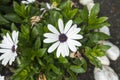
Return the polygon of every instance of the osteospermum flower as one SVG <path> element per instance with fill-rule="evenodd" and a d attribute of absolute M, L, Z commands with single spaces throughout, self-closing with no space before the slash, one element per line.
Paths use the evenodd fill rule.
<path fill-rule="evenodd" d="M 13 61 L 14 61 L 16 56 L 17 56 L 16 50 L 17 50 L 18 36 L 19 32 L 17 31 L 13 31 L 12 33 L 12 37 L 10 37 L 10 36 L 7 32 L 6 36 L 3 36 L 3 39 L 1 44 L 0 45 L 0 53 L 2 53 L 0 57 L 0 60 L 2 60 L 2 65 L 5 65 L 3 66 L 7 65 L 8 62 L 10 66 L 11 65 Z"/>
<path fill-rule="evenodd" d="M 53 25 L 49 24 L 48 25 L 48 29 L 53 33 L 46 33 L 43 35 L 47 38 L 44 40 L 44 43 L 53 43 L 53 42 L 55 43 L 51 45 L 48 50 L 48 54 L 49 53 L 53 52 L 57 47 L 57 51 L 56 54 L 58 58 L 60 55 L 60 54 L 64 57 L 69 55 L 69 49 L 74 52 L 78 51 L 77 50 L 77 46 L 81 46 L 81 43 L 76 40 L 78 40 L 83 38 L 83 36 L 79 34 L 77 33 L 79 33 L 81 29 L 79 27 L 78 29 L 76 24 L 72 25 L 72 20 L 69 20 L 66 24 L 64 28 L 63 20 L 61 19 L 59 19 L 58 22 L 59 32 Z"/>

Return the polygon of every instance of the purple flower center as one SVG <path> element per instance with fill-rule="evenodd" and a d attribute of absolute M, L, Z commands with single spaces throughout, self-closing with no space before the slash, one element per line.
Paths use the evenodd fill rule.
<path fill-rule="evenodd" d="M 65 42 L 67 40 L 67 36 L 64 34 L 60 34 L 59 37 L 59 41 L 61 42 Z"/>
<path fill-rule="evenodd" d="M 11 52 L 15 52 L 16 51 L 15 46 L 16 45 L 13 45 L 11 50 L 13 51 Z"/>

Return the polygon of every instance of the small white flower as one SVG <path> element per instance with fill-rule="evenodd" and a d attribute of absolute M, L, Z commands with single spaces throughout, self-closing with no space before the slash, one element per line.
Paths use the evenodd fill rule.
<path fill-rule="evenodd" d="M 110 63 L 109 59 L 105 56 L 101 56 L 103 57 L 97 57 L 101 62 L 102 65 L 109 65 Z"/>
<path fill-rule="evenodd" d="M 110 58 L 112 60 L 117 60 L 117 59 L 120 55 L 120 51 L 118 47 L 110 42 L 108 41 L 104 41 L 103 44 L 106 45 L 108 45 L 112 47 L 106 51 L 106 53 L 109 59 Z"/>
<path fill-rule="evenodd" d="M 46 33 L 43 35 L 47 38 L 44 40 L 44 43 L 51 43 L 55 42 L 50 48 L 49 46 L 48 53 L 49 53 L 53 52 L 57 47 L 57 51 L 56 54 L 58 58 L 60 55 L 60 54 L 64 57 L 69 55 L 69 49 L 74 52 L 78 51 L 77 50 L 77 46 L 81 46 L 81 43 L 77 41 L 75 41 L 83 38 L 83 36 L 78 34 L 79 33 L 81 29 L 79 27 L 78 29 L 76 24 L 72 25 L 73 21 L 72 23 L 72 20 L 69 20 L 66 24 L 64 28 L 63 20 L 61 19 L 59 19 L 58 22 L 59 31 L 57 31 L 57 29 L 53 26 L 50 24 L 48 24 L 48 29 L 53 33 Z"/>
<path fill-rule="evenodd" d="M 1 76 L 0 74 L 0 80 L 4 80 L 4 76 Z"/>
<path fill-rule="evenodd" d="M 98 68 L 95 68 L 94 71 L 94 76 L 95 80 L 119 80 L 118 76 L 114 71 L 113 69 L 108 66 L 104 66 L 103 65 L 102 70 Z"/>
<path fill-rule="evenodd" d="M 24 4 L 29 4 L 35 2 L 37 0 L 29 0 L 25 1 L 20 1 Z"/>
<path fill-rule="evenodd" d="M 110 36 L 110 31 L 108 27 L 107 26 L 103 26 L 103 27 L 99 29 L 99 31 L 104 33 Z"/>
<path fill-rule="evenodd" d="M 14 61 L 16 56 L 17 56 L 16 49 L 17 49 L 18 37 L 19 32 L 17 31 L 13 31 L 12 34 L 12 39 L 8 33 L 7 32 L 6 36 L 3 36 L 3 39 L 1 44 L 0 45 L 1 49 L 0 47 L 0 53 L 2 53 L 0 57 L 0 60 L 2 60 L 2 63 L 4 66 L 7 65 L 8 61 L 10 66 L 11 65 L 13 61 Z"/>

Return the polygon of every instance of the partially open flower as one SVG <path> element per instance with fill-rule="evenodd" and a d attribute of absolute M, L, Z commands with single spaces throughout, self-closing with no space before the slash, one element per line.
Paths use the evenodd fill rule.
<path fill-rule="evenodd" d="M 113 69 L 108 66 L 104 66 L 103 65 L 102 70 L 98 68 L 95 68 L 94 71 L 94 76 L 95 80 L 119 80 L 118 76 L 114 71 Z"/>
<path fill-rule="evenodd" d="M 40 21 L 40 16 L 34 16 L 32 17 L 31 18 L 31 22 L 32 26 L 36 23 Z"/>
<path fill-rule="evenodd" d="M 110 36 L 110 31 L 108 27 L 107 26 L 103 26 L 103 27 L 99 29 L 99 31 L 104 33 Z"/>
<path fill-rule="evenodd" d="M 95 4 L 93 3 L 88 3 L 87 6 L 89 13 L 90 13 L 92 9 Z"/>
<path fill-rule="evenodd" d="M 104 45 L 108 45 L 112 47 L 106 51 L 107 56 L 112 60 L 116 60 L 120 55 L 120 51 L 119 48 L 110 42 L 108 41 L 104 41 L 103 43 Z"/>

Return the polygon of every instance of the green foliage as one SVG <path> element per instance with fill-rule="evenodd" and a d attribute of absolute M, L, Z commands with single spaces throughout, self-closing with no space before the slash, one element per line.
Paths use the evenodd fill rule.
<path fill-rule="evenodd" d="M 59 5 L 55 6 L 61 10 L 53 9 L 46 9 L 46 2 L 40 3 L 37 1 L 33 3 L 27 4 L 23 4 L 16 0 L 12 2 L 10 1 L 12 0 L 2 0 L 0 4 L 0 24 L 1 28 L 0 29 L 2 32 L 0 35 L 3 36 L 7 33 L 11 33 L 11 31 L 16 30 L 14 31 L 19 31 L 19 40 L 17 52 L 18 56 L 17 55 L 17 60 L 14 64 L 16 65 L 16 68 L 10 66 L 14 69 L 10 69 L 13 74 L 11 77 L 11 80 L 38 80 L 40 74 L 44 74 L 47 80 L 77 80 L 76 76 L 79 74 L 84 73 L 87 71 L 87 64 L 90 64 L 86 61 L 89 61 L 93 66 L 101 68 L 101 63 L 97 58 L 105 55 L 105 51 L 110 48 L 109 46 L 105 45 L 99 44 L 99 41 L 103 41 L 110 38 L 111 37 L 101 32 L 95 31 L 98 30 L 104 26 L 109 26 L 109 23 L 107 22 L 108 18 L 106 17 L 100 17 L 98 16 L 100 11 L 100 6 L 99 4 L 95 4 L 95 5 L 92 9 L 90 15 L 86 6 L 82 9 L 80 9 L 76 7 L 75 6 L 71 7 L 71 1 L 69 0 L 64 0 L 66 1 L 60 0 L 50 0 L 51 5 L 53 6 L 52 3 L 55 2 Z M 43 43 L 44 37 L 43 38 L 44 33 L 49 32 L 48 28 L 47 27 L 48 24 L 52 24 L 54 26 L 58 29 L 58 22 L 57 22 L 59 18 L 63 19 L 65 24 L 68 20 L 73 20 L 73 23 L 78 25 L 77 26 L 81 28 L 81 32 L 79 34 L 83 35 L 83 39 L 79 41 L 82 43 L 82 46 L 78 48 L 79 53 L 80 51 L 81 57 L 77 57 L 73 58 L 69 57 L 64 57 L 60 56 L 59 58 L 56 58 L 55 52 L 49 54 L 47 51 L 50 45 Z M 33 20 L 30 18 L 34 16 L 37 16 L 41 19 L 38 21 Z M 10 7 L 6 6 L 11 2 L 12 3 L 10 8 L 11 10 L 7 9 Z M 45 10 L 41 11 L 40 10 L 41 8 L 45 8 Z M 31 24 L 35 21 L 34 25 Z M 1 8 L 5 7 L 5 10 Z"/>

